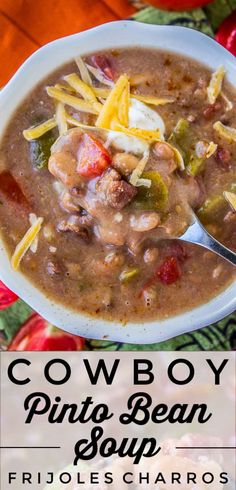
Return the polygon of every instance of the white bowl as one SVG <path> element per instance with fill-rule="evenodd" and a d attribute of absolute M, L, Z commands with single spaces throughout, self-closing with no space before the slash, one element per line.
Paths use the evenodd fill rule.
<path fill-rule="evenodd" d="M 87 31 L 57 40 L 41 48 L 26 61 L 7 85 L 0 93 L 0 135 L 2 134 L 12 114 L 21 101 L 36 84 L 61 65 L 79 55 L 109 48 L 138 46 L 159 48 L 185 55 L 204 63 L 212 69 L 216 69 L 219 65 L 223 64 L 227 71 L 228 80 L 236 87 L 236 64 L 234 56 L 210 38 L 194 30 L 182 27 L 148 25 L 129 21 L 120 21 L 106 24 Z M 236 309 L 236 281 L 223 292 L 209 302 L 175 317 L 159 321 L 149 321 L 145 323 L 130 323 L 124 326 L 117 322 L 110 322 L 76 313 L 48 299 L 19 272 L 14 272 L 11 268 L 4 245 L 0 240 L 0 276 L 3 282 L 33 308 L 51 323 L 69 332 L 90 338 L 101 339 L 105 336 L 110 340 L 132 343 L 151 343 L 163 341 L 174 336 L 197 329 L 219 320 L 232 312 Z M 186 307 L 188 307 L 188 298 L 186 298 Z"/>

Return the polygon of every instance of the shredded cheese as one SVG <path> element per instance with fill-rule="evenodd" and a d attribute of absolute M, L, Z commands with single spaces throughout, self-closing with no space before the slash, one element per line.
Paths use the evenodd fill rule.
<path fill-rule="evenodd" d="M 218 121 L 214 123 L 213 127 L 215 130 L 219 135 L 227 140 L 232 143 L 232 142 L 236 142 L 236 128 L 233 128 L 225 125 L 220 121 Z"/>
<path fill-rule="evenodd" d="M 147 104 L 156 106 L 163 105 L 170 103 L 174 103 L 176 99 L 172 98 L 165 98 L 157 97 L 149 95 L 140 95 L 131 93 L 130 96 L 134 99 L 138 100 Z M 99 88 L 93 87 L 94 92 L 97 97 L 106 99 L 109 95 L 110 93 L 110 89 L 104 88 Z"/>
<path fill-rule="evenodd" d="M 118 118 L 120 122 L 123 126 L 127 127 L 129 123 L 129 114 L 130 94 L 130 85 L 128 79 L 127 82 L 123 91 L 120 97 L 120 99 L 118 103 Z"/>
<path fill-rule="evenodd" d="M 143 186 L 149 188 L 151 187 L 152 183 L 153 182 L 149 179 L 141 178 L 140 177 L 136 183 L 136 186 L 139 187 Z"/>
<path fill-rule="evenodd" d="M 175 101 L 175 99 L 171 98 L 164 98 L 146 95 L 143 95 L 131 94 L 133 98 L 134 98 L 138 100 L 147 104 L 158 106 L 160 105 L 164 105 L 170 103 L 174 103 Z"/>
<path fill-rule="evenodd" d="M 49 131 L 57 126 L 57 123 L 55 117 L 52 118 L 34 127 L 27 129 L 23 131 L 23 135 L 26 140 L 29 141 L 36 139 L 40 137 Z"/>
<path fill-rule="evenodd" d="M 111 91 L 109 88 L 93 87 L 93 90 L 96 96 L 100 98 L 106 99 L 109 95 Z"/>
<path fill-rule="evenodd" d="M 116 120 L 113 120 L 111 126 L 112 129 L 116 131 L 120 131 L 125 133 L 125 134 L 130 136 L 134 136 L 147 141 L 151 143 L 155 141 L 160 141 L 160 130 L 152 130 L 136 128 L 127 128 L 118 123 Z"/>
<path fill-rule="evenodd" d="M 59 134 L 60 136 L 64 134 L 68 129 L 68 127 L 66 117 L 66 113 L 65 108 L 63 103 L 59 102 L 58 102 L 56 106 L 56 116 L 55 114 L 57 124 L 58 126 Z"/>
<path fill-rule="evenodd" d="M 142 159 L 139 162 L 136 167 L 133 171 L 130 176 L 129 183 L 135 186 L 136 186 L 138 181 L 143 173 L 144 170 L 149 158 L 149 150 L 146 150 L 144 154 Z"/>
<path fill-rule="evenodd" d="M 225 70 L 223 66 L 221 66 L 212 74 L 211 79 L 209 85 L 207 88 L 207 92 L 208 100 L 210 104 L 214 104 L 221 91 L 223 79 L 225 74 Z"/>
<path fill-rule="evenodd" d="M 233 104 L 223 92 L 222 91 L 221 96 L 223 99 L 225 103 L 225 109 L 227 113 L 229 111 L 232 110 L 233 106 Z"/>
<path fill-rule="evenodd" d="M 102 108 L 102 104 L 98 102 L 95 94 L 92 88 L 81 80 L 80 79 L 76 74 L 71 74 L 64 77 L 64 78 L 71 87 L 77 92 L 87 101 L 91 103 L 92 107 L 99 113 Z"/>
<path fill-rule="evenodd" d="M 98 111 L 93 108 L 92 104 L 73 95 L 68 94 L 59 89 L 58 89 L 54 87 L 47 87 L 47 94 L 51 97 L 62 103 L 82 112 L 96 114 L 98 114 Z"/>
<path fill-rule="evenodd" d="M 236 194 L 231 192 L 225 191 L 223 194 L 225 198 L 233 209 L 235 212 L 236 210 Z"/>
<path fill-rule="evenodd" d="M 16 247 L 15 251 L 11 259 L 11 264 L 14 270 L 16 271 L 19 267 L 21 261 L 40 231 L 43 222 L 43 218 L 40 217 L 34 222 L 28 230 L 22 239 Z"/>
<path fill-rule="evenodd" d="M 216 152 L 218 145 L 211 141 L 208 146 L 206 153 L 206 158 L 208 159 Z"/>
<path fill-rule="evenodd" d="M 106 100 L 98 117 L 96 123 L 97 127 L 109 129 L 110 127 L 113 116 L 117 113 L 119 100 L 128 83 L 128 79 L 126 75 L 121 75 L 115 84 L 109 95 Z"/>
<path fill-rule="evenodd" d="M 32 243 L 30 247 L 30 250 L 34 253 L 38 252 L 37 251 L 38 245 L 38 236 L 36 236 Z M 35 213 L 30 213 L 29 216 L 29 221 L 30 225 L 35 225 L 33 224 L 37 221 L 37 217 Z"/>
<path fill-rule="evenodd" d="M 83 57 L 78 56 L 75 60 L 76 63 L 80 72 L 81 78 L 83 81 L 85 83 L 90 86 L 92 86 L 92 81 L 87 67 L 82 58 Z"/>

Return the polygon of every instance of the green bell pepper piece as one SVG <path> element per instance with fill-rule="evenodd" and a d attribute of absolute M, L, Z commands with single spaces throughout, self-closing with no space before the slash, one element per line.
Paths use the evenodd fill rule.
<path fill-rule="evenodd" d="M 136 208 L 146 210 L 153 210 L 164 211 L 167 206 L 168 202 L 168 189 L 166 185 L 159 172 L 155 171 L 147 171 L 142 173 L 142 178 L 146 179 L 151 180 L 151 187 L 149 188 L 143 186 L 138 188 L 138 193 L 135 199 L 134 204 Z"/>

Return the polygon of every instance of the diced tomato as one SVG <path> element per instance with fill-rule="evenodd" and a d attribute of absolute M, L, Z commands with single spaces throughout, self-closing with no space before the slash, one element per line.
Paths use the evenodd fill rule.
<path fill-rule="evenodd" d="M 5 171 L 0 174 L 0 196 L 1 200 L 5 200 L 6 199 L 8 204 L 12 202 L 24 207 L 24 208 L 28 208 L 29 203 L 28 203 L 27 199 L 21 189 L 19 185 L 15 179 L 10 172 L 6 171 Z"/>
<path fill-rule="evenodd" d="M 10 306 L 16 301 L 17 301 L 18 297 L 16 294 L 9 289 L 0 281 L 0 310 L 2 310 Z"/>
<path fill-rule="evenodd" d="M 236 56 L 236 9 L 231 15 L 224 20 L 219 29 L 216 35 L 216 40 L 233 54 Z"/>
<path fill-rule="evenodd" d="M 94 66 L 102 71 L 105 77 L 109 80 L 114 81 L 114 77 L 115 75 L 114 70 L 111 65 L 111 63 L 107 56 L 103 55 L 93 55 L 91 59 L 92 62 Z"/>
<path fill-rule="evenodd" d="M 58 329 L 50 324 L 35 312 L 21 327 L 13 339 L 8 348 L 9 351 L 78 351 L 84 348 L 85 341 L 82 337 L 76 336 Z"/>
<path fill-rule="evenodd" d="M 81 176 L 89 178 L 101 175 L 109 166 L 111 163 L 111 157 L 100 141 L 85 133 L 82 137 L 80 143 L 79 149 L 77 155 L 78 164 L 77 165 L 77 171 Z"/>
<path fill-rule="evenodd" d="M 157 273 L 157 275 L 163 284 L 169 285 L 177 281 L 181 276 L 181 270 L 177 258 L 173 256 L 170 256 L 165 258 L 159 269 Z"/>

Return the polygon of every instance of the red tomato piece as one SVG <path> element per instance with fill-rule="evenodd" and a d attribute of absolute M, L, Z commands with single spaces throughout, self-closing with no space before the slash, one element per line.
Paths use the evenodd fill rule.
<path fill-rule="evenodd" d="M 33 313 L 30 317 L 21 327 L 13 339 L 8 348 L 9 351 L 78 351 L 84 348 L 85 341 L 82 337 L 76 336 L 58 329 L 50 324 L 37 313 Z"/>
<path fill-rule="evenodd" d="M 0 310 L 2 310 L 10 306 L 16 301 L 17 301 L 18 297 L 16 294 L 9 289 L 0 281 Z"/>
<path fill-rule="evenodd" d="M 105 148 L 100 141 L 85 133 L 82 135 L 79 148 L 77 154 L 77 162 L 78 160 L 77 168 L 77 172 L 82 176 L 87 178 L 99 176 L 108 168 L 111 163 L 111 158 L 109 154 Z"/>
<path fill-rule="evenodd" d="M 224 20 L 219 29 L 216 35 L 216 40 L 233 54 L 236 56 L 236 9 L 231 15 Z"/>
<path fill-rule="evenodd" d="M 7 200 L 7 205 L 9 202 L 12 203 L 18 204 L 21 206 L 27 209 L 29 204 L 19 185 L 15 179 L 10 172 L 6 171 L 5 171 L 0 174 L 0 196 L 1 200 Z"/>
<path fill-rule="evenodd" d="M 163 284 L 169 285 L 177 281 L 181 276 L 181 272 L 177 258 L 173 256 L 169 256 L 165 258 L 158 271 L 157 270 L 157 275 Z"/>
<path fill-rule="evenodd" d="M 114 81 L 114 77 L 115 75 L 114 70 L 111 65 L 111 63 L 107 56 L 103 55 L 93 55 L 91 59 L 92 62 L 94 66 L 102 71 L 105 76 L 108 80 Z"/>
<path fill-rule="evenodd" d="M 179 11 L 192 9 L 203 6 L 211 2 L 213 0 L 149 0 L 149 3 L 155 6 L 161 8 L 159 9 L 170 10 Z"/>

